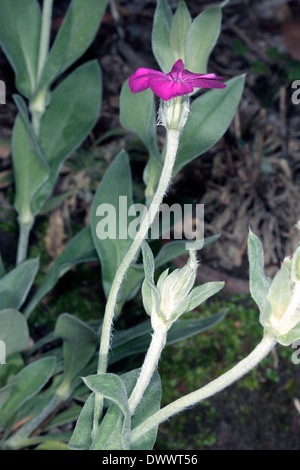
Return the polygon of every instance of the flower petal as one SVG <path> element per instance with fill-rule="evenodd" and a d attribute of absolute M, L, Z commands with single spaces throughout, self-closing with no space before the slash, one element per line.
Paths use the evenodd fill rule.
<path fill-rule="evenodd" d="M 149 79 L 153 77 L 159 77 L 163 78 L 166 76 L 162 72 L 146 68 L 139 68 L 129 79 L 129 86 L 132 92 L 133 93 L 137 93 L 143 91 L 148 88 L 149 88 Z"/>
<path fill-rule="evenodd" d="M 184 69 L 184 64 L 182 60 L 180 59 L 178 60 L 177 60 L 175 64 L 173 66 L 171 71 L 169 72 L 170 74 L 182 72 Z"/>
<path fill-rule="evenodd" d="M 183 83 L 179 81 L 174 81 L 169 79 L 164 76 L 163 78 L 159 77 L 153 77 L 149 79 L 149 85 L 152 91 L 159 97 L 166 101 L 177 96 L 179 96 L 191 93 L 193 90 L 193 85 L 190 83 Z"/>
<path fill-rule="evenodd" d="M 190 83 L 194 86 L 192 87 L 203 88 L 225 88 L 226 86 L 224 83 L 217 81 L 222 79 L 224 77 L 219 77 L 214 74 L 215 73 L 205 74 L 198 74 L 191 72 L 187 70 L 184 70 L 182 74 L 182 81 Z"/>
<path fill-rule="evenodd" d="M 226 84 L 221 82 L 217 80 L 217 76 L 216 78 L 196 78 L 188 81 L 187 83 L 191 84 L 193 87 L 200 88 L 225 88 L 226 86 Z"/>

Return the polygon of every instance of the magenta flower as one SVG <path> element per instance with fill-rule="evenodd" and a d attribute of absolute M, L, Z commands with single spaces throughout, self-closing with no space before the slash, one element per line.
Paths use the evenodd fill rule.
<path fill-rule="evenodd" d="M 137 93 L 149 88 L 159 97 L 166 101 L 178 96 L 189 94 L 196 88 L 224 88 L 227 86 L 218 80 L 224 77 L 218 77 L 214 74 L 197 74 L 184 69 L 183 61 L 180 58 L 174 65 L 169 73 L 165 74 L 162 72 L 145 68 L 140 68 L 129 78 L 129 86 L 132 92 L 133 93 Z"/>

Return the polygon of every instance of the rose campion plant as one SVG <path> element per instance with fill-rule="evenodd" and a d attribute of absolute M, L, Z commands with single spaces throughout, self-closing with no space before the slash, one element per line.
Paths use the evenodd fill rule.
<path fill-rule="evenodd" d="M 160 70 L 140 68 L 123 84 L 120 97 L 120 120 L 123 128 L 136 135 L 144 145 L 149 156 L 143 173 L 145 209 L 133 237 L 102 237 L 98 235 L 104 222 L 102 207 L 113 208 L 114 219 L 122 222 L 125 233 L 129 233 L 130 218 L 124 219 L 118 202 L 125 199 L 130 207 L 135 207 L 129 155 L 124 148 L 116 155 L 99 184 L 92 202 L 90 223 L 72 238 L 39 283 L 35 280 L 40 267 L 39 259 L 28 258 L 29 237 L 37 216 L 68 196 L 63 194 L 57 199 L 52 194 L 62 165 L 87 137 L 99 118 L 102 96 L 102 73 L 97 59 L 69 69 L 93 42 L 109 0 L 72 0 L 58 34 L 50 45 L 53 0 L 44 0 L 41 9 L 38 0 L 0 0 L 0 44 L 15 72 L 17 93 L 13 98 L 18 112 L 13 129 L 12 150 L 15 184 L 15 210 L 18 218 L 19 239 L 15 266 L 7 272 L 0 256 L 0 339 L 6 347 L 7 363 L 0 368 L 0 423 L 1 447 L 7 449 L 152 450 L 155 444 L 158 427 L 160 423 L 222 390 L 250 371 L 272 350 L 276 343 L 287 345 L 300 337 L 299 278 L 299 245 L 291 259 L 287 258 L 273 281 L 266 278 L 263 268 L 263 250 L 257 237 L 250 231 L 248 242 L 251 294 L 260 309 L 260 321 L 263 327 L 262 340 L 246 358 L 207 385 L 161 408 L 161 382 L 157 366 L 163 349 L 167 344 L 203 332 L 225 318 L 224 312 L 205 318 L 184 319 L 184 314 L 196 308 L 223 288 L 224 282 L 210 282 L 196 286 L 197 251 L 215 241 L 216 237 L 192 241 L 180 240 L 171 241 L 155 252 L 149 233 L 173 179 L 183 167 L 215 144 L 228 128 L 243 94 L 244 75 L 222 82 L 223 78 L 207 71 L 208 58 L 220 34 L 222 10 L 228 1 L 207 8 L 193 20 L 185 3 L 180 0 L 174 15 L 167 0 L 157 0 L 152 32 L 152 50 Z M 32 343 L 29 319 L 36 306 L 66 272 L 78 264 L 98 261 L 101 268 L 101 281 L 106 300 L 105 310 L 95 322 L 85 322 L 66 312 L 58 316 L 54 330 L 36 343 Z M 135 298 L 140 291 L 146 319 L 132 327 L 119 331 L 118 318 L 126 313 L 127 302 Z M 141 368 L 118 372 L 118 362 L 138 353 L 146 353 Z M 185 252 L 189 256 L 186 265 L 177 270 L 164 269 L 156 281 L 156 271 Z M 164 146 L 160 149 L 156 131 L 158 123 L 165 128 Z M 57 433 L 57 424 L 75 423 L 71 433 Z M 202 88 L 206 90 L 198 96 L 196 92 Z"/>

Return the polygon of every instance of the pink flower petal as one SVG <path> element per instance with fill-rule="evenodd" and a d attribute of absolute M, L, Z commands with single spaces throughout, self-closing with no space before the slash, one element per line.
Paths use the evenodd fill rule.
<path fill-rule="evenodd" d="M 150 87 L 151 89 L 156 95 L 164 100 L 168 100 L 175 97 L 191 93 L 194 88 L 226 88 L 225 84 L 218 81 L 223 77 L 218 77 L 214 74 L 197 74 L 184 69 L 184 62 L 180 58 L 173 66 L 171 71 L 166 74 L 159 71 L 146 68 L 140 68 L 130 77 L 129 82 L 130 89 L 134 93 L 140 92 Z"/>
<path fill-rule="evenodd" d="M 191 93 L 193 90 L 193 86 L 189 83 L 183 83 L 179 81 L 176 81 L 164 78 L 154 77 L 149 80 L 149 85 L 152 91 L 158 96 L 164 100 L 168 100 L 175 97 Z"/>
<path fill-rule="evenodd" d="M 149 87 L 149 79 L 152 77 L 159 77 L 163 78 L 166 76 L 162 72 L 150 69 L 144 68 L 139 68 L 129 79 L 129 86 L 131 90 L 133 93 L 137 93 L 143 91 Z"/>
<path fill-rule="evenodd" d="M 174 65 L 173 64 L 172 70 L 168 73 L 172 74 L 182 72 L 184 69 L 184 64 L 182 60 L 180 58 L 179 61 L 178 59 Z"/>
<path fill-rule="evenodd" d="M 224 77 L 218 77 L 214 74 L 213 73 L 209 74 L 198 74 L 191 72 L 187 70 L 184 70 L 182 74 L 182 78 L 181 79 L 183 82 L 192 84 L 193 87 L 202 88 L 225 88 L 226 86 L 224 83 L 217 81 L 222 79 Z"/>
<path fill-rule="evenodd" d="M 216 78 L 208 78 L 207 79 L 205 74 L 203 78 L 197 78 L 191 79 L 187 82 L 190 83 L 193 87 L 200 88 L 225 88 L 226 86 L 227 85 L 217 80 L 217 76 Z"/>

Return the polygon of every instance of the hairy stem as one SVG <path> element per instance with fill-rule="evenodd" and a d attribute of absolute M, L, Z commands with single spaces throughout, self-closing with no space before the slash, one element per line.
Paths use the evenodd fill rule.
<path fill-rule="evenodd" d="M 37 84 L 40 79 L 45 65 L 47 60 L 49 49 L 50 38 L 51 28 L 52 14 L 53 0 L 44 0 L 43 5 L 42 18 L 40 39 L 39 54 L 37 73 Z"/>
<path fill-rule="evenodd" d="M 43 4 L 41 28 L 40 36 L 39 53 L 37 68 L 36 83 L 36 89 L 38 89 L 40 80 L 48 57 L 51 30 L 52 12 L 53 4 L 53 0 L 44 0 Z M 30 110 L 32 118 L 32 126 L 37 137 L 39 138 L 41 121 L 46 109 L 47 88 L 43 88 L 34 97 L 30 103 Z"/>
<path fill-rule="evenodd" d="M 116 273 L 107 302 L 102 328 L 99 352 L 98 373 L 105 373 L 107 368 L 108 355 L 111 337 L 111 332 L 118 294 L 125 275 L 127 271 L 139 250 L 153 222 L 161 204 L 164 196 L 167 190 L 172 176 L 172 172 L 178 147 L 180 134 L 178 130 L 170 129 L 167 133 L 167 149 L 164 164 L 158 185 L 154 196 L 147 212 L 141 223 L 140 228 L 132 244 L 119 267 Z M 102 399 L 101 395 L 96 395 L 95 406 L 93 432 L 94 439 L 99 428 L 99 422 L 102 412 Z"/>
<path fill-rule="evenodd" d="M 133 443 L 143 435 L 162 422 L 187 408 L 195 405 L 205 399 L 219 392 L 238 380 L 244 375 L 250 371 L 266 357 L 276 344 L 276 340 L 273 335 L 266 333 L 261 341 L 257 346 L 250 354 L 231 369 L 202 388 L 183 397 L 166 406 L 154 414 L 133 430 L 131 441 Z"/>
<path fill-rule="evenodd" d="M 17 254 L 16 265 L 19 265 L 25 261 L 27 256 L 29 238 L 31 229 L 33 225 L 33 221 L 23 222 L 19 221 L 19 236 Z"/>
<path fill-rule="evenodd" d="M 152 340 L 146 355 L 140 374 L 128 402 L 131 415 L 133 415 L 135 410 L 141 399 L 150 381 L 156 367 L 162 351 L 165 345 L 166 341 L 167 333 L 167 329 L 162 328 L 153 332 Z"/>

